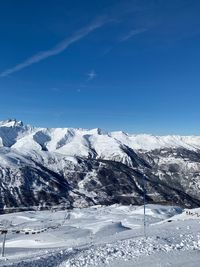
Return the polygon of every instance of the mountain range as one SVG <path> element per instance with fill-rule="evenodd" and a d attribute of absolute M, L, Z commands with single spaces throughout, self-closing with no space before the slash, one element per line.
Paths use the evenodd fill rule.
<path fill-rule="evenodd" d="M 18 210 L 34 208 L 47 208 L 55 206 L 62 208 L 84 207 L 92 205 L 108 205 L 116 203 L 139 205 L 143 203 L 144 187 L 146 192 L 146 203 L 153 203 L 179 205 L 185 207 L 200 207 L 200 136 L 181 136 L 177 135 L 159 136 L 144 134 L 133 135 L 122 132 L 106 132 L 96 128 L 91 130 L 68 128 L 39 128 L 25 125 L 20 121 L 11 119 L 0 122 L 0 211 Z"/>

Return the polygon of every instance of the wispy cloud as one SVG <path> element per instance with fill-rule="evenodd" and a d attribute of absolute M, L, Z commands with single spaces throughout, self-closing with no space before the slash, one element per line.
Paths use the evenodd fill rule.
<path fill-rule="evenodd" d="M 134 29 L 132 30 L 127 34 L 120 39 L 120 42 L 122 42 L 126 41 L 132 37 L 139 34 L 144 32 L 148 30 L 144 28 L 139 28 L 141 29 Z"/>
<path fill-rule="evenodd" d="M 92 70 L 87 74 L 88 78 L 88 81 L 95 79 L 97 75 L 95 71 L 93 70 Z"/>
<path fill-rule="evenodd" d="M 91 32 L 101 27 L 106 23 L 109 21 L 104 17 L 102 17 L 97 19 L 90 24 L 83 28 L 77 31 L 69 37 L 65 39 L 52 48 L 48 50 L 42 51 L 32 56 L 26 60 L 22 62 L 11 68 L 7 69 L 0 73 L 0 77 L 5 77 L 11 74 L 19 71 L 25 68 L 41 61 L 45 59 L 59 54 L 65 50 L 72 44 L 83 38 Z"/>

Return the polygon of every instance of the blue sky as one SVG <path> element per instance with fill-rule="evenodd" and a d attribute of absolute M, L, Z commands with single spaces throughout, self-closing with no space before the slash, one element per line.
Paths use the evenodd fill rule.
<path fill-rule="evenodd" d="M 1 99 L 0 110 L 0 119 L 15 118 L 36 126 L 53 127 L 70 127 L 93 128 L 99 127 L 108 130 L 121 130 L 133 133 L 174 134 L 200 134 L 200 92 L 199 88 L 200 82 L 200 1 L 196 0 L 131 0 L 100 0 L 75 0 L 71 1 L 63 0 L 50 0 L 46 1 L 32 0 L 0 0 L 0 95 Z"/>

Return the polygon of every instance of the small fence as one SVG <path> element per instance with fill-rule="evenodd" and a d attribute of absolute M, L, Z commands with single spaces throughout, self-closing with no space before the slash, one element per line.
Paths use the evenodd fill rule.
<path fill-rule="evenodd" d="M 200 213 L 196 212 L 186 211 L 186 215 L 191 216 L 195 216 L 200 217 Z"/>

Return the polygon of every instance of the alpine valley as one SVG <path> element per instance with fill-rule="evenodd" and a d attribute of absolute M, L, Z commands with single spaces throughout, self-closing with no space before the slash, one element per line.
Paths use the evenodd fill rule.
<path fill-rule="evenodd" d="M 48 208 L 54 206 L 62 208 L 86 207 L 95 205 L 128 204 L 139 205 L 143 204 L 143 189 L 145 180 L 146 200 L 148 204 L 156 204 L 177 205 L 188 208 L 200 207 L 200 136 L 180 136 L 176 135 L 162 136 L 156 136 L 144 134 L 132 135 L 122 132 L 105 132 L 99 129 L 90 130 L 67 128 L 35 128 L 15 120 L 0 121 L 0 209 L 2 213 L 12 210 L 20 210 L 34 208 Z"/>

